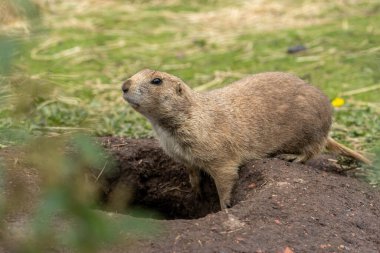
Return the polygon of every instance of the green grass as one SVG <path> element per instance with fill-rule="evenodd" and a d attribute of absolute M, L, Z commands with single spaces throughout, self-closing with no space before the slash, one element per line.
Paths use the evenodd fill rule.
<path fill-rule="evenodd" d="M 332 99 L 344 92 L 380 83 L 380 9 L 378 3 L 363 1 L 356 5 L 345 6 L 321 1 L 320 6 L 328 6 L 313 16 L 322 22 L 300 24 L 296 22 L 280 28 L 256 29 L 249 26 L 239 29 L 228 25 L 228 17 L 216 16 L 216 22 L 192 22 L 195 16 L 210 13 L 217 13 L 229 8 L 244 10 L 244 4 L 230 1 L 194 1 L 190 5 L 177 0 L 170 4 L 153 4 L 137 1 L 126 4 L 121 1 L 112 1 L 107 7 L 83 9 L 69 14 L 69 10 L 64 11 L 57 6 L 55 12 L 46 14 L 46 32 L 42 32 L 27 42 L 18 55 L 13 68 L 14 76 L 22 72 L 27 84 L 30 77 L 38 84 L 52 88 L 49 92 L 30 102 L 31 112 L 28 117 L 15 120 L 11 115 L 13 111 L 7 107 L 0 109 L 0 127 L 9 128 L 12 124 L 28 128 L 32 133 L 47 132 L 52 133 L 69 131 L 79 127 L 87 128 L 98 135 L 114 135 L 136 137 L 152 135 L 150 126 L 144 118 L 132 110 L 121 98 L 120 85 L 123 79 L 146 67 L 168 72 L 180 77 L 194 88 L 207 83 L 210 88 L 220 87 L 245 75 L 267 71 L 284 71 L 294 73 L 319 87 Z M 380 89 L 347 97 L 347 103 L 335 113 L 333 136 L 360 149 L 368 150 L 379 140 L 380 132 L 379 117 Z M 299 44 L 305 45 L 309 50 L 292 55 L 286 53 L 287 47 Z M 307 1 L 288 2 L 284 7 L 289 8 L 289 13 L 303 5 L 312 4 Z M 294 15 L 293 19 L 301 23 L 308 19 Z M 18 89 L 11 81 L 12 90 Z M 284 15 L 289 15 L 285 8 Z M 268 15 L 264 9 L 263 15 Z"/>

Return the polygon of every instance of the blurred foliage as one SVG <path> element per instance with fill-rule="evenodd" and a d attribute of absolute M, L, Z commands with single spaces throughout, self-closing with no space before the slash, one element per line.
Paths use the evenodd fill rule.
<path fill-rule="evenodd" d="M 0 39 L 1 56 L 0 61 L 0 74 L 3 75 L 9 72 L 10 64 L 12 58 L 12 54 L 14 49 L 15 44 L 11 39 L 7 37 L 1 36 Z"/>
<path fill-rule="evenodd" d="M 359 149 L 361 147 L 369 151 L 375 146 L 380 144 L 380 117 L 376 116 L 379 112 L 379 108 L 374 105 L 364 103 L 362 104 L 356 104 L 354 100 L 348 100 L 346 105 L 335 111 L 335 122 L 332 129 L 332 133 L 334 137 L 347 145 L 350 144 Z"/>
<path fill-rule="evenodd" d="M 60 92 L 53 81 L 35 76 L 22 67 L 12 64 L 24 57 L 26 45 L 31 46 L 39 41 L 38 36 L 48 36 L 39 16 L 39 8 L 29 0 L 0 1 L 1 25 L 0 36 L 0 149 L 11 145 L 10 152 L 0 160 L 0 250 L 6 250 L 10 252 L 47 252 L 52 250 L 65 248 L 71 252 L 96 252 L 111 242 L 117 242 L 121 239 L 128 240 L 135 234 L 147 234 L 156 228 L 147 221 L 138 220 L 125 216 L 114 217 L 106 212 L 95 211 L 99 204 L 99 194 L 96 183 L 97 179 L 91 178 L 90 170 L 101 173 L 106 164 L 112 170 L 113 160 L 90 136 L 85 127 L 86 112 L 77 107 L 77 100 L 56 96 Z M 76 126 L 68 131 L 51 131 L 43 126 L 47 125 Z M 18 217 L 16 224 L 9 218 L 26 209 L 30 209 Z M 124 203 L 129 192 L 125 192 L 118 200 Z M 31 176 L 34 180 L 40 184 L 36 187 L 30 181 Z M 31 217 L 24 217 L 27 212 Z"/>

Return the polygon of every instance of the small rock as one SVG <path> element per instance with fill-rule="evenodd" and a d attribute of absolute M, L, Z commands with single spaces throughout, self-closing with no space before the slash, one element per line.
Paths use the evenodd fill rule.
<path fill-rule="evenodd" d="M 294 253 L 293 250 L 288 247 L 286 247 L 283 253 Z"/>
<path fill-rule="evenodd" d="M 295 45 L 297 46 L 292 46 L 287 49 L 287 53 L 289 54 L 293 54 L 303 51 L 307 50 L 307 48 L 305 46 L 301 45 Z"/>
<path fill-rule="evenodd" d="M 277 185 L 281 187 L 290 185 L 290 183 L 288 182 L 277 182 Z"/>
<path fill-rule="evenodd" d="M 235 230 L 243 227 L 244 225 L 245 227 L 245 223 L 241 221 L 235 216 L 231 214 L 228 214 L 228 219 L 223 223 L 224 227 L 225 227 L 230 230 Z"/>

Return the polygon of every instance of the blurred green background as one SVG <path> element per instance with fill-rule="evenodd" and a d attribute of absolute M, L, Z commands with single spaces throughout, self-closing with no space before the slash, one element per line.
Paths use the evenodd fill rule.
<path fill-rule="evenodd" d="M 346 104 L 336 109 L 333 136 L 359 150 L 369 150 L 380 137 L 380 27 L 380 3 L 376 1 L 359 0 L 351 1 L 310 1 L 306 0 L 290 1 L 262 1 L 198 0 L 194 1 L 164 0 L 149 1 L 87 0 L 81 1 L 35 0 L 42 19 L 37 25 L 8 11 L 8 15 L 2 17 L 2 34 L 16 33 L 23 38 L 22 43 L 13 53 L 12 72 L 1 79 L 0 129 L 19 128 L 28 129 L 28 133 L 53 135 L 83 130 L 102 136 L 109 135 L 139 137 L 152 135 L 151 128 L 145 119 L 133 111 L 121 98 L 120 85 L 123 80 L 145 67 L 168 72 L 178 76 L 194 88 L 209 89 L 225 85 L 246 75 L 267 71 L 284 71 L 294 73 L 322 89 L 332 100 L 336 97 L 343 97 Z M 287 48 L 303 44 L 308 50 L 294 54 L 287 54 Z M 2 57 L 8 57 L 12 43 L 2 42 Z M 16 105 L 11 101 L 15 94 L 24 98 Z M 2 138 L 0 144 L 4 146 L 15 140 Z M 23 111 L 23 117 L 14 117 L 18 111 Z"/>

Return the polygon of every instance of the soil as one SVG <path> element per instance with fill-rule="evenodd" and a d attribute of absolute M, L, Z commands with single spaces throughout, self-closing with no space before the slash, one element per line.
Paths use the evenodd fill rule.
<path fill-rule="evenodd" d="M 166 156 L 153 139 L 129 139 L 113 137 L 103 137 L 98 140 L 114 158 L 114 165 L 104 169 L 100 175 L 98 171 L 92 171 L 101 189 L 102 209 L 122 215 L 137 215 L 131 210 L 142 208 L 155 211 L 145 220 L 159 225 L 162 229 L 153 237 L 146 237 L 135 240 L 132 246 L 127 248 L 116 245 L 105 250 L 105 252 L 286 252 L 380 252 L 380 190 L 339 170 L 329 155 L 322 155 L 310 161 L 306 165 L 286 162 L 275 158 L 252 161 L 240 167 L 239 180 L 233 191 L 232 198 L 233 206 L 226 211 L 219 211 L 218 197 L 212 179 L 206 174 L 202 175 L 202 197 L 196 196 L 191 190 L 186 169 Z M 38 178 L 30 170 L 26 180 L 31 193 L 38 191 Z M 22 224 L 23 214 L 29 208 L 25 208 L 7 220 L 13 224 Z M 117 198 L 120 192 L 130 188 L 132 193 L 126 198 Z M 6 157 L 11 155 L 10 151 L 2 149 L 0 155 Z"/>

